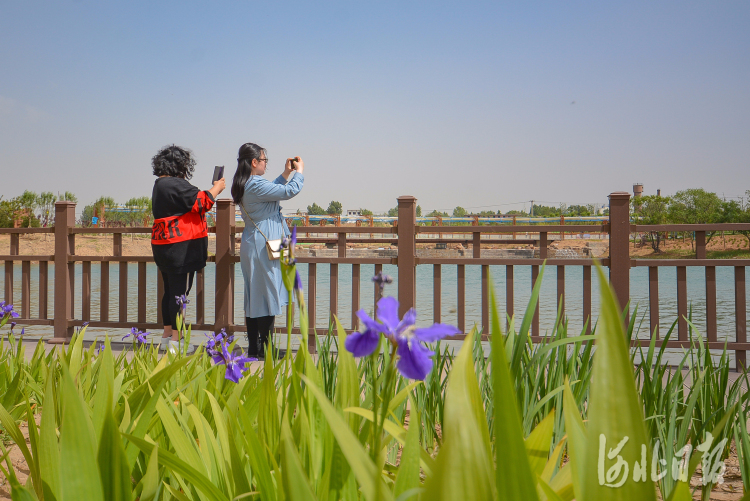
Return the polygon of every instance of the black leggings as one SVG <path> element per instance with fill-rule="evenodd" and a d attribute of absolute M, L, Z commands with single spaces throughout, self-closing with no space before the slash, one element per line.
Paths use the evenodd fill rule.
<path fill-rule="evenodd" d="M 195 272 L 171 274 L 161 271 L 164 285 L 164 294 L 161 301 L 161 308 L 163 323 L 165 327 L 171 325 L 174 330 L 177 330 L 176 317 L 180 307 L 177 303 L 176 297 L 188 295 L 192 287 Z"/>
<path fill-rule="evenodd" d="M 275 319 L 274 315 L 254 318 L 246 317 L 246 321 L 248 342 L 248 356 L 252 357 L 256 357 L 260 355 L 265 355 L 266 346 L 270 340 L 272 345 L 272 335 L 274 327 Z"/>

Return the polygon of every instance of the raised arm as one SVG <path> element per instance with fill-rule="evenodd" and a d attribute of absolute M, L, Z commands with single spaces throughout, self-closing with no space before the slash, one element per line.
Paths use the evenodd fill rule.
<path fill-rule="evenodd" d="M 275 184 L 284 185 L 287 183 L 287 179 L 284 174 L 280 174 L 273 182 Z"/>
<path fill-rule="evenodd" d="M 251 183 L 248 189 L 251 195 L 257 200 L 263 202 L 271 202 L 291 199 L 299 193 L 303 186 L 304 178 L 301 174 L 297 173 L 287 184 L 279 184 L 260 178 Z"/>

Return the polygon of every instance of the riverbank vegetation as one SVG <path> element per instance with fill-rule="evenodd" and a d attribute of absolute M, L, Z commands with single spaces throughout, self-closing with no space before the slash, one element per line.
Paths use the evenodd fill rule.
<path fill-rule="evenodd" d="M 438 341 L 425 380 L 410 379 L 401 374 L 405 366 L 394 358 L 405 353 L 388 347 L 417 341 L 408 327 L 387 332 L 378 342 L 385 348 L 357 358 L 344 348 L 347 336 L 335 319 L 314 356 L 307 352 L 305 343 L 282 359 L 237 366 L 232 337 L 210 336 L 192 356 L 161 354 L 149 343 L 135 342 L 132 352 L 113 353 L 109 341 L 85 349 L 80 334 L 69 345 L 47 352 L 41 343 L 28 361 L 20 342 L 11 335 L 0 344 L 0 413 L 5 451 L 14 443 L 22 455 L 29 476 L 22 486 L 6 451 L 0 462 L 15 500 L 233 500 L 237 499 L 292 500 L 528 499 L 553 500 L 646 499 L 708 499 L 733 478 L 721 463 L 736 451 L 736 472 L 746 485 L 750 478 L 750 438 L 746 427 L 747 374 L 732 381 L 727 352 L 710 354 L 694 324 L 690 322 L 692 344 L 675 368 L 661 364 L 666 350 L 653 345 L 629 350 L 627 342 L 637 334 L 637 310 L 624 328 L 615 298 L 600 271 L 602 310 L 591 335 L 569 332 L 562 317 L 545 342 L 533 345 L 528 335 L 542 280 L 538 281 L 524 316 L 511 319 L 507 334 L 495 308 L 491 309 L 491 351 L 486 355 L 480 332 L 472 331 L 456 353 Z M 390 315 L 383 309 L 367 328 L 381 331 Z M 307 336 L 306 318 L 300 316 L 300 327 Z M 670 340 L 675 325 L 661 336 Z"/>

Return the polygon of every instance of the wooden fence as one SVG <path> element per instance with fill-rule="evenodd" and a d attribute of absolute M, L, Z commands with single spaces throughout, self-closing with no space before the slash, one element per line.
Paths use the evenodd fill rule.
<path fill-rule="evenodd" d="M 677 268 L 678 337 L 667 342 L 669 348 L 689 345 L 687 320 L 688 306 L 686 270 L 689 266 L 704 267 L 706 276 L 706 333 L 709 349 L 722 349 L 725 343 L 717 340 L 716 266 L 734 267 L 735 291 L 735 338 L 727 343 L 727 348 L 734 351 L 738 367 L 746 365 L 746 352 L 750 347 L 746 336 L 747 314 L 745 268 L 750 265 L 750 259 L 706 259 L 706 232 L 750 230 L 750 224 L 670 225 L 633 225 L 629 218 L 629 193 L 617 192 L 610 195 L 610 224 L 443 226 L 421 226 L 416 224 L 416 199 L 410 196 L 398 197 L 398 220 L 394 226 L 377 227 L 355 226 L 298 226 L 298 241 L 336 243 L 336 257 L 299 257 L 298 262 L 308 264 L 308 285 L 306 296 L 311 327 L 319 314 L 316 308 L 317 266 L 330 266 L 330 311 L 337 314 L 339 307 L 339 264 L 352 264 L 351 330 L 359 328 L 355 313 L 360 307 L 361 265 L 374 265 L 376 274 L 387 263 L 398 267 L 398 297 L 402 314 L 416 304 L 416 268 L 420 265 L 432 265 L 434 322 L 441 322 L 442 271 L 445 266 L 457 266 L 457 307 L 458 327 L 465 332 L 465 266 L 481 266 L 481 326 L 486 334 L 489 330 L 489 266 L 506 266 L 506 288 L 504 292 L 507 313 L 513 316 L 514 266 L 531 266 L 531 282 L 535 283 L 542 263 L 557 267 L 557 304 L 565 306 L 565 275 L 567 266 L 582 266 L 583 310 L 577 313 L 590 328 L 593 259 L 547 259 L 551 234 L 604 232 L 609 238 L 609 256 L 599 261 L 609 268 L 611 281 L 621 305 L 627 304 L 630 296 L 630 267 L 649 266 L 650 331 L 659 345 L 659 269 L 665 267 Z M 147 319 L 147 263 L 153 262 L 153 256 L 123 256 L 122 235 L 129 233 L 150 234 L 150 228 L 77 228 L 74 223 L 75 203 L 57 202 L 55 208 L 55 226 L 51 228 L 0 229 L 0 234 L 10 234 L 10 253 L 0 257 L 5 263 L 5 300 L 12 302 L 14 287 L 14 264 L 21 262 L 21 304 L 15 306 L 20 313 L 19 324 L 54 326 L 53 343 L 67 343 L 76 327 L 88 322 L 92 327 L 158 329 L 163 325 L 159 307 L 156 320 Z M 244 325 L 234 325 L 235 266 L 240 259 L 235 250 L 237 240 L 234 203 L 223 199 L 216 202 L 216 226 L 208 228 L 216 237 L 216 255 L 209 258 L 209 266 L 215 266 L 215 317 L 211 323 L 205 316 L 206 289 L 203 271 L 197 274 L 195 288 L 196 330 L 245 331 Z M 692 259 L 631 259 L 629 253 L 630 237 L 633 232 L 694 231 L 696 238 L 696 256 Z M 417 244 L 456 241 L 447 237 L 462 233 L 472 245 L 472 256 L 460 258 L 418 257 Z M 80 234 L 113 234 L 113 256 L 75 255 L 75 237 Z M 532 243 L 536 244 L 537 258 L 488 258 L 481 255 L 482 245 L 501 243 Z M 54 255 L 19 255 L 19 236 L 31 233 L 54 233 L 55 251 Z M 347 257 L 347 242 L 391 243 L 398 246 L 398 258 Z M 128 263 L 137 263 L 137 322 L 128 321 Z M 92 312 L 92 264 L 100 267 L 99 312 Z M 111 264 L 119 267 L 119 290 L 116 298 L 109 296 L 109 274 Z M 49 317 L 48 262 L 54 262 L 54 314 Z M 39 295 L 31 298 L 31 262 L 39 262 Z M 537 342 L 543 338 L 539 325 L 538 305 L 531 326 L 532 339 Z M 525 240 L 498 239 L 500 234 L 530 233 L 539 237 Z M 82 262 L 80 298 L 76 297 L 74 265 Z M 110 300 L 119 304 L 117 320 L 109 317 Z M 161 297 L 163 289 L 161 278 L 157 273 L 157 298 Z M 75 303 L 80 300 L 81 318 L 75 318 Z M 442 235 L 443 239 L 425 238 L 427 233 Z M 369 239 L 348 237 L 358 234 L 371 234 Z M 379 298 L 379 288 L 373 284 L 375 303 Z M 330 237 L 307 237 L 311 233 Z M 649 341 L 636 339 L 635 344 Z"/>

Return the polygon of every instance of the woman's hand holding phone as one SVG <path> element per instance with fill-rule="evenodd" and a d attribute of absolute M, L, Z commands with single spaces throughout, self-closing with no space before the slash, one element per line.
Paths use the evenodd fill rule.
<path fill-rule="evenodd" d="M 221 192 L 223 192 L 226 187 L 225 179 L 224 177 L 214 182 L 212 188 L 208 190 L 215 200 Z"/>
<path fill-rule="evenodd" d="M 285 169 L 289 171 L 293 170 L 302 174 L 304 170 L 304 163 L 300 157 L 297 156 L 292 158 L 288 158 L 286 162 Z"/>

